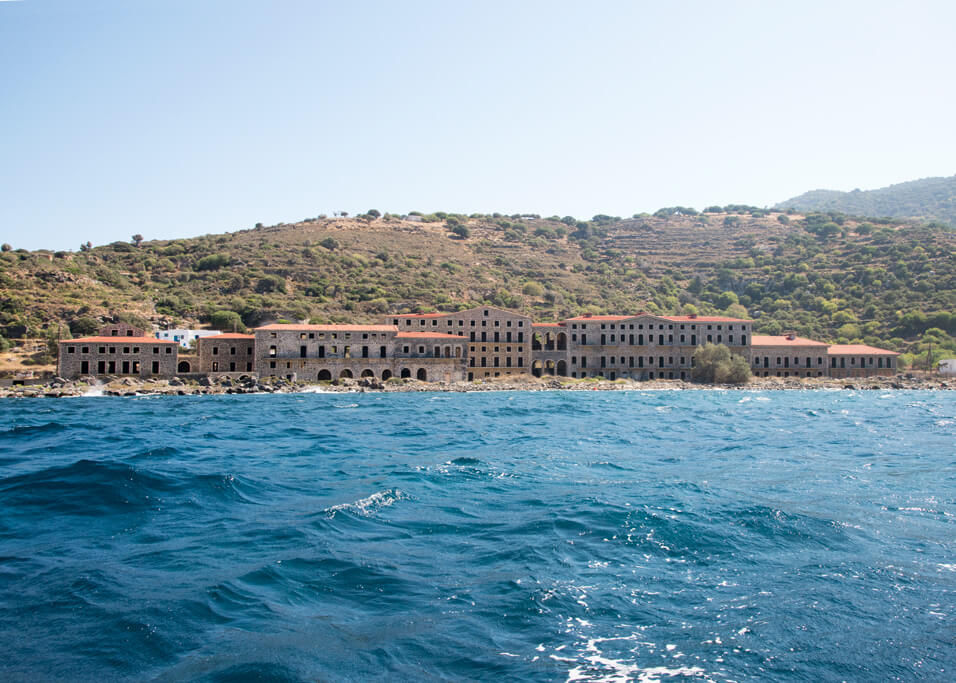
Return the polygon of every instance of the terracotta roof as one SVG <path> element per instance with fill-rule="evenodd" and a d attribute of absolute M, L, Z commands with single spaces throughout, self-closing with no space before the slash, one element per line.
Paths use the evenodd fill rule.
<path fill-rule="evenodd" d="M 893 351 L 878 348 L 863 344 L 849 344 L 847 345 L 830 345 L 828 351 L 829 355 L 888 355 L 897 356 L 901 354 Z"/>
<path fill-rule="evenodd" d="M 385 317 L 398 318 L 435 318 L 447 316 L 454 314 L 448 313 L 427 313 L 423 314 L 393 314 Z"/>
<path fill-rule="evenodd" d="M 829 346 L 829 344 L 805 338 L 798 337 L 757 335 L 751 336 L 751 346 L 756 347 L 765 346 L 769 347 L 784 346 L 802 346 L 825 347 Z"/>
<path fill-rule="evenodd" d="M 110 336 L 92 336 L 65 340 L 61 340 L 60 344 L 71 343 L 108 343 L 116 345 L 129 343 L 146 344 L 170 344 L 178 346 L 179 342 L 168 340 L 162 340 L 151 337 Z"/>
<path fill-rule="evenodd" d="M 201 342 L 205 341 L 211 341 L 227 339 L 235 339 L 252 340 L 256 339 L 254 335 L 234 333 L 225 333 L 217 335 L 211 335 L 204 337 L 200 337 L 197 339 Z"/>
<path fill-rule="evenodd" d="M 354 324 L 329 324 L 323 325 L 301 324 L 280 324 L 276 323 L 255 328 L 256 330 L 275 331 L 313 331 L 336 332 L 393 332 L 397 331 L 397 327 L 393 325 L 375 324 L 364 325 Z"/>
<path fill-rule="evenodd" d="M 417 338 L 433 338 L 440 339 L 455 340 L 463 342 L 467 340 L 463 336 L 434 332 L 399 331 L 395 337 L 400 339 Z"/>
<path fill-rule="evenodd" d="M 694 316 L 686 315 L 680 315 L 678 316 L 654 316 L 677 322 L 717 322 L 740 323 L 748 323 L 753 320 L 721 316 L 716 316 L 698 315 Z"/>
<path fill-rule="evenodd" d="M 634 319 L 640 317 L 650 317 L 673 322 L 688 322 L 695 323 L 702 322 L 706 323 L 711 322 L 744 323 L 752 322 L 751 320 L 720 316 L 714 316 L 698 315 L 694 316 L 686 315 L 673 316 L 659 315 L 643 311 L 632 315 L 607 315 L 577 316 L 566 320 L 571 321 L 618 321 Z"/>
<path fill-rule="evenodd" d="M 566 321 L 615 321 L 624 320 L 635 317 L 631 315 L 583 315 L 566 319 Z"/>
<path fill-rule="evenodd" d="M 544 322 L 540 323 L 533 323 L 533 327 L 537 328 L 539 327 L 558 328 L 562 328 L 566 326 L 564 323 L 558 322 Z"/>

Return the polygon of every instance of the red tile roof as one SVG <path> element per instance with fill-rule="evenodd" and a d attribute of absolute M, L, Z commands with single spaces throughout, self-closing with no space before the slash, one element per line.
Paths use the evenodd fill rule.
<path fill-rule="evenodd" d="M 758 347 L 801 346 L 824 347 L 830 346 L 827 343 L 799 337 L 778 336 L 756 335 L 751 336 L 751 347 Z"/>
<path fill-rule="evenodd" d="M 752 322 L 752 320 L 721 316 L 716 316 L 698 315 L 694 316 L 688 315 L 681 315 L 677 316 L 656 316 L 670 321 L 679 322 L 716 322 L 739 323 L 747 323 Z"/>
<path fill-rule="evenodd" d="M 558 322 L 543 322 L 541 323 L 533 323 L 534 328 L 544 327 L 551 328 L 562 328 L 566 326 L 564 323 Z"/>
<path fill-rule="evenodd" d="M 279 323 L 262 326 L 254 329 L 258 330 L 277 331 L 314 331 L 337 332 L 397 332 L 397 327 L 393 325 L 375 324 L 364 325 L 354 324 L 329 324 L 323 325 L 301 324 L 277 324 Z"/>
<path fill-rule="evenodd" d="M 396 318 L 435 318 L 454 315 L 450 313 L 426 313 L 424 314 L 394 314 L 385 317 Z"/>
<path fill-rule="evenodd" d="M 600 322 L 630 320 L 640 317 L 651 317 L 672 322 L 689 322 L 693 323 L 702 322 L 706 323 L 711 322 L 726 323 L 749 323 L 753 321 L 749 320 L 722 316 L 690 315 L 684 315 L 674 316 L 658 315 L 644 311 L 631 315 L 594 315 L 590 316 L 584 315 L 566 319 L 569 321 L 598 321 Z"/>
<path fill-rule="evenodd" d="M 197 338 L 200 342 L 205 341 L 210 341 L 228 339 L 232 339 L 255 340 L 255 335 L 232 333 L 224 333 L 217 335 L 211 335 Z"/>
<path fill-rule="evenodd" d="M 896 352 L 875 347 L 863 344 L 849 344 L 845 345 L 830 345 L 828 351 L 829 355 L 884 355 L 899 356 L 900 354 Z"/>
<path fill-rule="evenodd" d="M 462 342 L 466 341 L 463 336 L 434 332 L 401 331 L 397 333 L 396 338 L 400 339 L 421 338 L 442 339 L 462 341 Z"/>
<path fill-rule="evenodd" d="M 132 343 L 141 344 L 170 344 L 178 346 L 178 342 L 169 340 L 160 340 L 153 337 L 108 336 L 92 336 L 72 339 L 61 340 L 59 344 L 72 343 L 107 343 L 116 345 Z"/>

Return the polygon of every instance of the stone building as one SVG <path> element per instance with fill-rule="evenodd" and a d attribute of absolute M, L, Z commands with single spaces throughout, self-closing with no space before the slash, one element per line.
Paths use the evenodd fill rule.
<path fill-rule="evenodd" d="M 829 366 L 828 375 L 835 378 L 852 377 L 862 377 L 874 375 L 891 375 L 896 374 L 898 353 L 862 344 L 847 344 L 845 345 L 829 345 L 828 350 Z"/>
<path fill-rule="evenodd" d="M 273 324 L 254 329 L 254 366 L 259 377 L 279 376 L 295 380 L 314 381 L 365 377 L 386 380 L 393 377 L 418 379 L 424 381 L 456 381 L 465 379 L 469 344 L 459 336 L 435 331 L 400 331 L 396 325 L 329 325 Z"/>
<path fill-rule="evenodd" d="M 753 335 L 750 351 L 750 360 L 753 376 L 802 377 L 820 377 L 828 375 L 828 344 L 788 334 L 781 336 Z"/>
<path fill-rule="evenodd" d="M 697 315 L 663 316 L 646 313 L 632 315 L 585 315 L 567 319 L 559 324 L 568 337 L 565 366 L 570 377 L 592 377 L 644 379 L 689 379 L 695 349 L 707 343 L 725 344 L 735 353 L 747 357 L 750 343 L 752 321 L 720 316 L 701 316 Z M 555 361 L 555 374 L 562 374 L 561 358 Z M 562 333 L 559 329 L 556 333 L 556 345 Z M 547 358 L 541 369 L 547 371 Z"/>
<path fill-rule="evenodd" d="M 192 371 L 210 375 L 252 375 L 255 371 L 255 335 L 227 333 L 210 336 L 202 336 L 198 338 L 198 368 Z M 180 372 L 189 372 L 190 368 L 180 368 Z"/>
<path fill-rule="evenodd" d="M 147 335 L 145 330 L 127 323 L 121 322 L 107 324 L 99 329 L 98 336 L 125 337 L 146 337 Z"/>
<path fill-rule="evenodd" d="M 467 339 L 468 359 L 467 379 L 472 380 L 528 373 L 531 367 L 531 355 L 532 319 L 524 315 L 495 307 L 483 306 L 453 313 L 401 314 L 386 316 L 384 322 L 397 326 L 401 332 L 433 332 L 453 335 Z"/>
<path fill-rule="evenodd" d="M 127 334 L 128 329 L 116 328 L 116 334 L 112 334 L 59 341 L 57 371 L 60 377 L 71 379 L 81 376 L 136 376 L 142 378 L 172 378 L 177 372 L 178 346 L 176 342 L 160 340 L 150 337 Z"/>

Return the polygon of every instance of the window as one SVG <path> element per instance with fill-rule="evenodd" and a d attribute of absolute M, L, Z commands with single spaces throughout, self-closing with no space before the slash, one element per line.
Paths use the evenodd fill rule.
<path fill-rule="evenodd" d="M 67 348 L 67 352 L 70 353 L 75 353 L 75 347 L 73 346 L 68 346 Z"/>
<path fill-rule="evenodd" d="M 172 352 L 172 348 L 168 346 L 166 348 L 166 353 L 167 355 L 171 355 Z"/>

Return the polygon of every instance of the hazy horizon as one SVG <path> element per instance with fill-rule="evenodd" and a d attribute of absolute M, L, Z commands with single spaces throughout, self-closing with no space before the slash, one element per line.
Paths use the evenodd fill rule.
<path fill-rule="evenodd" d="M 813 189 L 866 190 L 918 179 L 953 175 L 956 141 L 950 130 L 956 96 L 946 85 L 956 52 L 948 36 L 956 8 L 942 1 L 903 6 L 887 2 L 805 3 L 796 8 L 751 2 L 658 4 L 609 2 L 585 8 L 574 3 L 365 3 L 163 2 L 25 0 L 0 3 L 0 146 L 0 240 L 19 248 L 77 249 L 81 242 L 106 243 L 138 233 L 154 240 L 236 230 L 346 210 L 484 212 L 628 216 L 666 206 L 740 203 L 766 207 Z"/>

